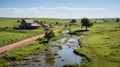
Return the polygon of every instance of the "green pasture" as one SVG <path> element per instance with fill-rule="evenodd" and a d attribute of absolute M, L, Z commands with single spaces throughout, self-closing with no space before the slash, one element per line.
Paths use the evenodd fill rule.
<path fill-rule="evenodd" d="M 75 50 L 75 52 L 83 56 L 84 57 L 86 58 L 83 58 L 81 63 L 80 64 L 81 67 L 119 67 L 120 65 L 120 22 L 117 22 L 111 21 L 109 22 L 100 22 L 93 24 L 95 25 L 88 30 L 90 31 L 80 32 L 77 33 L 81 33 L 86 35 L 86 36 L 80 40 L 81 48 Z M 83 42 L 87 41 L 86 42 L 86 43 Z"/>
<path fill-rule="evenodd" d="M 64 67 L 99 67 L 120 67 L 120 22 L 115 22 L 115 19 L 91 19 L 91 21 L 95 24 L 90 28 L 88 28 L 88 31 L 85 31 L 85 28 L 81 28 L 80 24 L 80 20 L 77 20 L 77 24 L 75 25 L 69 26 L 71 27 L 64 28 L 64 24 L 69 22 L 70 22 L 70 19 L 61 19 L 43 18 L 29 18 L 27 19 L 32 19 L 40 21 L 46 21 L 46 23 L 54 23 L 57 21 L 62 22 L 63 24 L 62 26 L 57 25 L 54 27 L 52 28 L 55 30 L 57 29 L 61 31 L 62 30 L 69 29 L 70 31 L 70 33 L 77 35 L 84 34 L 85 36 L 81 39 L 79 41 L 81 47 L 74 50 L 75 53 L 81 55 L 83 58 L 81 63 L 74 63 L 73 65 L 71 64 L 66 64 Z M 16 21 L 22 19 L 20 18 L 0 18 L 0 28 L 8 27 L 8 29 L 4 31 L 0 31 L 0 45 L 2 46 L 5 44 L 29 37 L 43 33 L 44 33 L 44 30 L 40 28 L 41 29 L 27 30 L 14 30 L 10 28 L 14 26 L 20 24 Z M 0 59 L 0 67 L 5 67 L 6 62 L 11 61 L 13 58 L 17 60 L 21 59 L 24 57 L 34 53 L 40 53 L 41 51 L 45 51 L 47 45 L 40 44 L 39 41 L 35 40 L 37 41 L 32 42 L 30 45 L 24 46 L 21 47 L 13 50 L 7 55 L 1 58 Z M 57 33 L 56 31 L 54 40 L 61 38 L 62 36 L 58 31 Z M 10 23 L 9 24 L 9 25 L 6 24 Z"/>

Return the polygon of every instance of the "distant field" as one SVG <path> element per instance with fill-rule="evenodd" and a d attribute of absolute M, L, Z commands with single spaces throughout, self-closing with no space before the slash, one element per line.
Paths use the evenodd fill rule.
<path fill-rule="evenodd" d="M 24 19 L 24 18 L 4 18 L 0 18 L 0 27 L 12 27 L 21 23 L 17 22 L 17 20 L 19 20 Z M 47 23 L 54 23 L 58 21 L 59 22 L 66 23 L 71 21 L 68 19 L 62 19 L 48 18 L 25 18 L 25 19 L 28 19 L 40 21 L 45 21 Z"/>

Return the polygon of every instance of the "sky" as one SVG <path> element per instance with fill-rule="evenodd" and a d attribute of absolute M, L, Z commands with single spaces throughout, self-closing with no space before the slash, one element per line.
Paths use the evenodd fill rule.
<path fill-rule="evenodd" d="M 0 17 L 24 17 L 28 18 L 26 17 L 37 18 L 80 18 L 84 17 L 91 18 L 120 18 L 120 0 L 0 0 Z"/>

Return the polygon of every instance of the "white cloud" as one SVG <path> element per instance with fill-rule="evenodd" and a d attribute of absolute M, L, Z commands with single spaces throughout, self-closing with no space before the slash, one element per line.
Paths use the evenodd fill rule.
<path fill-rule="evenodd" d="M 81 8 L 67 7 L 59 7 L 53 8 L 39 7 L 34 7 L 32 8 L 0 8 L 0 12 L 4 12 L 2 13 L 7 12 L 12 12 L 19 13 L 30 12 L 34 12 L 47 11 L 54 11 L 58 10 L 58 11 L 62 10 L 67 11 L 94 11 L 98 10 L 96 11 L 101 10 L 106 10 L 106 8 Z"/>
<path fill-rule="evenodd" d="M 51 8 L 39 7 L 35 7 L 31 8 L 0 8 L 0 12 L 13 12 L 17 13 L 30 12 L 35 12 L 44 11 L 57 10 L 56 8 Z"/>
<path fill-rule="evenodd" d="M 78 8 L 66 7 L 58 7 L 58 8 L 63 10 L 67 10 L 80 11 L 88 11 L 101 10 L 105 10 L 105 8 Z"/>
<path fill-rule="evenodd" d="M 44 7 L 33 7 L 31 8 L 0 8 L 0 17 L 39 17 L 54 18 L 58 18 L 56 17 L 61 18 L 74 18 L 83 17 L 87 17 L 88 16 L 93 17 L 97 16 L 98 17 L 102 15 L 102 16 L 106 14 L 103 14 L 109 10 L 106 11 L 106 8 L 83 8 L 69 7 L 50 7 L 52 8 Z"/>

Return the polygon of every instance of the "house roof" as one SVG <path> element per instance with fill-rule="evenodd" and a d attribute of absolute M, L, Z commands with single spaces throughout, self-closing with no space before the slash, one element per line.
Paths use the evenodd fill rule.
<path fill-rule="evenodd" d="M 23 20 L 27 23 L 37 23 L 33 20 Z"/>
<path fill-rule="evenodd" d="M 30 25 L 33 26 L 42 26 L 36 23 Z"/>
<path fill-rule="evenodd" d="M 26 23 L 30 23 L 32 27 L 33 26 L 42 26 L 39 24 L 35 22 L 37 21 L 31 20 L 22 20 L 26 22 Z"/>

